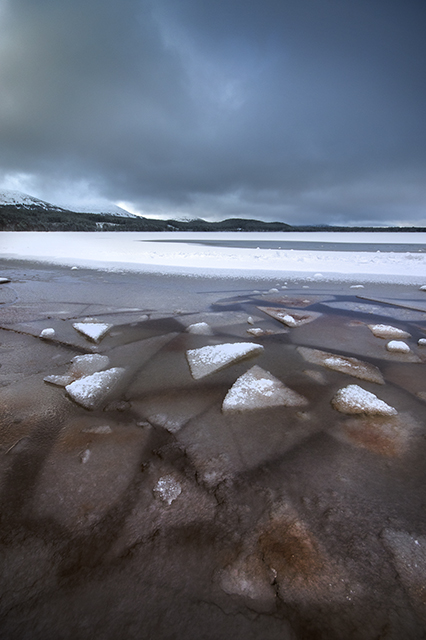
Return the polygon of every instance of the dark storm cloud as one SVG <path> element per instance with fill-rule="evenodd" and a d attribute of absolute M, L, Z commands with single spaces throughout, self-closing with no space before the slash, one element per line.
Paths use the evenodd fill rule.
<path fill-rule="evenodd" d="M 426 151 L 425 118 L 426 97 L 424 33 L 426 14 L 423 2 L 387 0 L 267 0 L 259 1 L 145 0 L 0 0 L 0 166 L 4 174 L 29 174 L 46 196 L 54 186 L 88 181 L 101 196 L 133 202 L 144 211 L 219 217 L 246 215 L 300 222 L 424 221 L 426 201 L 424 178 Z"/>

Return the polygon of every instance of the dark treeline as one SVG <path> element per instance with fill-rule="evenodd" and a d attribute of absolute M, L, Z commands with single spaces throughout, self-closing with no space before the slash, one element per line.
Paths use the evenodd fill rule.
<path fill-rule="evenodd" d="M 267 222 L 256 220 L 235 218 L 217 222 L 209 222 L 199 219 L 185 221 L 177 220 L 159 220 L 144 218 L 123 217 L 105 214 L 78 213 L 58 208 L 47 209 L 35 207 L 25 207 L 18 205 L 2 205 L 0 209 L 0 231 L 129 231 L 250 231 L 254 232 L 279 231 L 386 231 L 404 232 L 415 231 L 422 232 L 426 231 L 426 227 L 368 227 L 364 226 L 354 227 L 313 225 L 303 226 L 292 226 L 282 222 Z"/>

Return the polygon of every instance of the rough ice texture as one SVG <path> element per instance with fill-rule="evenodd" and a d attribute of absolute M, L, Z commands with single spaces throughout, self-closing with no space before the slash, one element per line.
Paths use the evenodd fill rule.
<path fill-rule="evenodd" d="M 426 622 L 426 605 L 424 596 L 426 577 L 426 537 L 422 535 L 413 535 L 406 531 L 399 531 L 390 529 L 386 529 L 382 534 L 382 538 L 385 546 L 392 554 L 395 567 L 398 573 L 398 577 L 402 582 L 408 592 L 411 602 L 419 616 Z"/>
<path fill-rule="evenodd" d="M 408 353 L 410 352 L 410 348 L 405 342 L 401 341 L 394 340 L 387 343 L 386 347 L 388 351 L 392 352 L 403 353 Z"/>
<path fill-rule="evenodd" d="M 374 336 L 386 339 L 397 338 L 406 338 L 411 337 L 409 333 L 405 331 L 390 325 L 380 324 L 367 324 L 368 327 L 372 332 Z"/>
<path fill-rule="evenodd" d="M 41 331 L 40 336 L 42 338 L 51 338 L 55 336 L 55 330 L 52 328 L 46 328 Z"/>
<path fill-rule="evenodd" d="M 106 369 L 110 363 L 108 356 L 97 354 L 84 354 L 86 355 L 76 356 L 72 359 L 72 363 L 68 373 L 75 378 L 79 378 L 83 376 L 88 376 L 92 374 Z"/>
<path fill-rule="evenodd" d="M 189 350 L 186 353 L 189 366 L 194 379 L 200 379 L 212 373 L 220 370 L 249 356 L 260 354 L 263 350 L 263 346 L 252 343 L 238 342 L 240 343 L 228 343 L 217 345 L 201 347 L 197 349 Z"/>
<path fill-rule="evenodd" d="M 301 312 L 297 312 L 292 309 L 291 310 L 282 308 L 270 307 L 262 307 L 260 306 L 257 308 L 287 326 L 292 327 L 297 327 L 311 322 L 318 318 L 321 314 L 317 312 L 311 312 L 307 311 Z"/>
<path fill-rule="evenodd" d="M 89 427 L 82 429 L 82 433 L 104 434 L 108 434 L 112 433 L 112 428 L 108 425 L 99 425 L 97 426 Z"/>
<path fill-rule="evenodd" d="M 66 386 L 66 391 L 75 402 L 87 409 L 95 409 L 107 396 L 120 379 L 124 373 L 124 369 L 120 368 L 113 368 L 108 370 L 96 373 L 79 379 Z"/>
<path fill-rule="evenodd" d="M 73 327 L 80 333 L 88 339 L 93 342 L 97 343 L 105 336 L 108 331 L 113 325 L 105 323 L 96 323 L 87 322 L 83 323 L 73 323 Z"/>
<path fill-rule="evenodd" d="M 350 375 L 354 377 L 379 384 L 384 384 L 384 379 L 379 369 L 375 366 L 369 363 L 364 362 L 352 357 L 343 356 L 315 349 L 304 347 L 298 347 L 297 350 L 307 362 L 321 365 L 333 370 Z"/>
<path fill-rule="evenodd" d="M 212 330 L 209 324 L 205 322 L 198 322 L 200 323 L 195 323 L 188 326 L 187 328 L 187 332 L 194 334 L 206 335 L 210 335 L 212 334 Z"/>
<path fill-rule="evenodd" d="M 74 376 L 68 375 L 49 375 L 44 378 L 44 381 L 48 383 L 56 386 L 65 387 L 70 384 L 75 380 Z"/>
<path fill-rule="evenodd" d="M 182 490 L 181 484 L 179 483 L 173 475 L 168 475 L 160 478 L 154 488 L 153 491 L 156 496 L 169 505 L 181 494 Z"/>
<path fill-rule="evenodd" d="M 259 612 L 267 612 L 272 610 L 276 604 L 276 593 L 275 588 L 271 585 L 274 581 L 274 576 L 273 571 L 268 568 L 259 556 L 260 555 L 252 554 L 246 557 L 240 557 L 233 563 L 229 565 L 218 574 L 219 584 L 222 590 L 227 594 L 238 596 L 248 601 L 249 607 Z"/>
<path fill-rule="evenodd" d="M 270 373 L 256 365 L 236 380 L 234 384 L 228 392 L 223 402 L 222 408 L 223 412 L 252 410 L 280 406 L 302 406 L 307 404 L 307 399 L 287 387 Z"/>
<path fill-rule="evenodd" d="M 365 390 L 357 385 L 350 385 L 339 390 L 332 400 L 332 406 L 337 410 L 346 414 L 390 415 L 396 415 L 398 411 L 381 400 L 374 394 Z"/>
<path fill-rule="evenodd" d="M 418 345 L 421 346 L 426 346 L 426 338 L 420 338 L 418 341 Z"/>

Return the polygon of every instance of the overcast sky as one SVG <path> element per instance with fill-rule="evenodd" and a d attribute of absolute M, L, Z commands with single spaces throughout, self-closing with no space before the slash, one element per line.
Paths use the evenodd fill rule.
<path fill-rule="evenodd" d="M 124 203 L 144 215 L 205 218 L 250 217 L 300 224 L 426 223 L 426 0 L 0 0 L 0 185 L 56 202 L 98 198 Z"/>

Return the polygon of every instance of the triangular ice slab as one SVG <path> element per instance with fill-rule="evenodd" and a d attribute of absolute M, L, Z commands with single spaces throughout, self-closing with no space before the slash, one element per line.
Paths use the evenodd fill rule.
<path fill-rule="evenodd" d="M 66 386 L 66 391 L 75 402 L 87 409 L 94 409 L 104 400 L 123 375 L 125 370 L 122 368 L 113 368 L 108 370 L 96 373 L 79 379 Z"/>
<path fill-rule="evenodd" d="M 76 356 L 72 359 L 72 363 L 68 373 L 75 378 L 78 378 L 91 375 L 96 372 L 102 371 L 108 367 L 110 363 L 108 356 L 97 354 L 83 354 L 85 355 Z"/>
<path fill-rule="evenodd" d="M 108 331 L 113 325 L 105 323 L 94 323 L 87 322 L 83 323 L 73 323 L 73 327 L 80 333 L 88 339 L 93 342 L 97 343 L 105 336 Z"/>
<path fill-rule="evenodd" d="M 369 363 L 364 362 L 356 358 L 343 356 L 315 349 L 304 347 L 298 347 L 297 350 L 307 362 L 321 365 L 338 372 L 350 375 L 354 377 L 379 384 L 384 384 L 384 379 L 379 369 L 375 366 Z"/>
<path fill-rule="evenodd" d="M 199 379 L 222 369 L 247 357 L 259 354 L 263 351 L 263 346 L 252 343 L 238 342 L 240 343 L 229 343 L 202 347 L 197 349 L 188 350 L 186 354 L 191 373 L 194 379 Z"/>
<path fill-rule="evenodd" d="M 289 327 L 297 327 L 311 322 L 318 318 L 321 314 L 320 312 L 306 311 L 296 311 L 293 309 L 289 309 L 273 307 L 266 307 L 260 306 L 257 308 L 285 325 Z"/>
<path fill-rule="evenodd" d="M 332 400 L 332 406 L 337 410 L 343 413 L 350 414 L 388 415 L 396 415 L 398 411 L 381 400 L 374 394 L 365 390 L 357 385 L 350 385 L 339 390 Z"/>
<path fill-rule="evenodd" d="M 233 411 L 241 411 L 259 409 L 281 406 L 301 406 L 307 404 L 307 400 L 302 396 L 289 388 L 271 374 L 260 367 L 256 365 L 236 380 L 234 384 L 228 392 L 223 402 L 222 409 L 224 412 Z"/>

